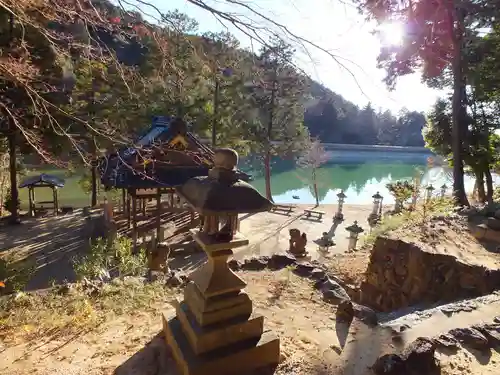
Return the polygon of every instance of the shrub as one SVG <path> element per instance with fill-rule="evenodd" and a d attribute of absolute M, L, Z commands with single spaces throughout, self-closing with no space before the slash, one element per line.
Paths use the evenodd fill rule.
<path fill-rule="evenodd" d="M 20 201 L 18 197 L 17 201 L 14 206 L 14 202 L 12 198 L 11 190 L 9 189 L 8 189 L 5 195 L 4 203 L 4 207 L 9 213 L 10 211 L 11 215 L 16 207 L 18 211 L 20 208 Z"/>

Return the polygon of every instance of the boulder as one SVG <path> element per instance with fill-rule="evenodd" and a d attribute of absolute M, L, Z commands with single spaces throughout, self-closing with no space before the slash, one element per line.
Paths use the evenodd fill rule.
<path fill-rule="evenodd" d="M 477 330 L 484 335 L 487 339 L 490 347 L 496 347 L 500 345 L 500 325 L 498 324 L 485 324 L 483 325 L 474 325 L 473 328 Z"/>
<path fill-rule="evenodd" d="M 326 272 L 323 270 L 319 268 L 314 268 L 311 272 L 311 278 L 312 278 L 316 280 L 324 280 L 326 277 Z"/>
<path fill-rule="evenodd" d="M 322 293 L 324 301 L 330 303 L 334 304 L 339 303 L 343 301 L 350 301 L 350 297 L 342 286 L 336 282 L 329 278 L 328 278 L 320 284 L 319 288 Z"/>
<path fill-rule="evenodd" d="M 259 257 L 253 257 L 249 259 L 245 259 L 241 267 L 242 270 L 255 271 L 259 271 L 264 269 L 267 267 L 267 263 L 266 259 L 263 259 Z"/>
<path fill-rule="evenodd" d="M 370 326 L 374 326 L 378 324 L 378 318 L 376 312 L 369 308 L 365 306 L 360 305 L 349 300 L 342 300 L 338 305 L 336 315 L 337 319 L 344 321 L 351 322 L 355 318 Z"/>
<path fill-rule="evenodd" d="M 305 263 L 298 263 L 296 264 L 293 272 L 299 276 L 304 277 L 309 277 L 311 276 L 311 272 L 315 269 L 315 266 L 307 262 L 303 262 Z"/>
<path fill-rule="evenodd" d="M 498 231 L 500 230 L 500 219 L 499 219 L 495 217 L 488 217 L 486 223 L 487 225 L 490 229 Z"/>
<path fill-rule="evenodd" d="M 437 348 L 442 348 L 454 350 L 458 350 L 459 348 L 459 342 L 451 335 L 447 333 L 446 334 L 442 334 L 437 337 L 433 338 L 433 342 L 434 342 Z"/>
<path fill-rule="evenodd" d="M 403 360 L 399 355 L 395 354 L 385 354 L 377 359 L 371 369 L 377 375 L 401 375 L 405 374 L 406 368 L 405 364 Z"/>
<path fill-rule="evenodd" d="M 451 254 L 438 254 L 422 245 L 422 247 L 401 240 L 378 236 L 372 249 L 365 279 L 361 284 L 360 303 L 373 308 L 378 311 L 391 311 L 423 303 L 445 302 L 492 293 L 500 284 L 500 269 L 489 269 L 482 265 L 465 264 Z"/>
<path fill-rule="evenodd" d="M 481 332 L 474 328 L 457 328 L 449 331 L 449 334 L 456 338 L 459 342 L 465 346 L 468 346 L 474 349 L 481 350 L 485 350 L 489 348 L 489 344 L 488 340 Z"/>
<path fill-rule="evenodd" d="M 228 263 L 229 268 L 234 271 L 239 271 L 241 268 L 242 264 L 243 263 L 235 259 L 231 259 Z"/>
<path fill-rule="evenodd" d="M 403 352 L 401 356 L 405 364 L 406 369 L 408 374 L 429 374 L 438 373 L 439 369 L 439 362 L 435 356 L 435 351 L 436 347 L 433 341 L 427 338 L 419 337 L 403 350 Z"/>
<path fill-rule="evenodd" d="M 294 256 L 290 254 L 285 254 L 279 253 L 277 254 L 273 254 L 270 258 L 268 264 L 268 268 L 276 270 L 281 269 L 291 265 L 295 264 L 296 260 Z"/>

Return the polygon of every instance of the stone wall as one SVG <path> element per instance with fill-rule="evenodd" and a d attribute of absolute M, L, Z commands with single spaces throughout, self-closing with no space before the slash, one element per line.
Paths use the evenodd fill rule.
<path fill-rule="evenodd" d="M 360 302 L 379 311 L 389 311 L 422 303 L 447 302 L 461 298 L 483 295 L 500 288 L 500 270 L 491 270 L 482 266 L 465 264 L 452 255 L 431 253 L 416 245 L 399 240 L 382 237 L 378 237 L 372 250 L 370 260 L 364 281 L 361 286 Z"/>

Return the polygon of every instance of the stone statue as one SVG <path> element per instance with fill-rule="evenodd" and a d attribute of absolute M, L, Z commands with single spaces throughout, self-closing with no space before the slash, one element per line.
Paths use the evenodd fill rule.
<path fill-rule="evenodd" d="M 290 236 L 289 245 L 290 243 L 289 252 L 296 256 L 304 256 L 308 253 L 307 252 L 305 248 L 307 243 L 307 237 L 305 233 L 301 233 L 300 230 L 296 229 L 290 229 L 289 232 Z"/>

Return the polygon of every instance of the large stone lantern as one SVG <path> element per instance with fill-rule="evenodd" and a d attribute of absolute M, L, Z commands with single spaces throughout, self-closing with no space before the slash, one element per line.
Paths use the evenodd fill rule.
<path fill-rule="evenodd" d="M 368 221 L 370 225 L 374 225 L 379 222 L 381 216 L 382 206 L 383 197 L 378 191 L 372 196 L 373 200 L 373 206 L 372 211 L 369 215 L 368 217 Z"/>
<path fill-rule="evenodd" d="M 428 185 L 426 189 L 426 195 L 425 202 L 428 203 L 432 198 L 433 191 L 436 189 L 432 185 Z"/>
<path fill-rule="evenodd" d="M 209 173 L 208 177 L 198 177 L 190 179 L 182 186 L 176 189 L 179 196 L 203 217 L 203 225 L 201 229 L 192 231 L 193 237 L 206 253 L 209 260 L 189 276 L 190 281 L 184 290 L 184 301 L 176 303 L 176 316 L 168 320 L 163 318 L 167 344 L 171 347 L 175 359 L 183 375 L 220 374 L 229 374 L 238 373 L 279 363 L 279 339 L 270 331 L 264 332 L 263 317 L 252 312 L 252 303 L 249 297 L 243 290 L 247 284 L 228 267 L 227 260 L 233 253 L 232 249 L 248 245 L 249 241 L 238 232 L 238 214 L 267 211 L 271 209 L 272 203 L 261 195 L 250 185 L 238 179 L 235 170 L 238 160 L 238 155 L 233 149 L 217 149 L 214 158 L 214 167 Z"/>
<path fill-rule="evenodd" d="M 343 205 L 345 201 L 346 196 L 343 190 L 341 190 L 340 193 L 337 194 L 338 200 L 338 208 L 334 218 L 335 221 L 342 221 L 344 220 L 343 209 Z"/>

